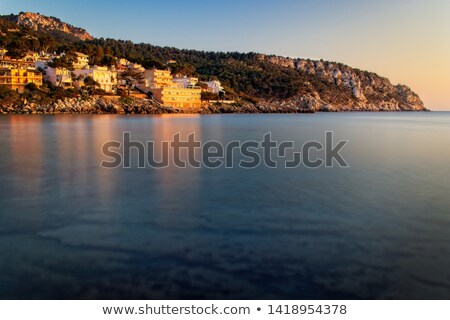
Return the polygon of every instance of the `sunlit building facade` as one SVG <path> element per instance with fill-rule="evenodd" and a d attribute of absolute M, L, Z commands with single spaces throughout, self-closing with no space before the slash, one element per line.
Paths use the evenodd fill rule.
<path fill-rule="evenodd" d="M 75 60 L 73 64 L 73 68 L 77 70 L 86 69 L 90 68 L 89 67 L 89 56 L 85 54 L 77 52 L 75 54 Z"/>
<path fill-rule="evenodd" d="M 71 71 L 65 68 L 53 68 L 46 66 L 43 69 L 43 76 L 45 81 L 49 81 L 51 83 L 55 86 L 64 87 L 64 88 L 68 88 L 72 87 L 73 83 L 73 81 Z"/>
<path fill-rule="evenodd" d="M 160 70 L 155 69 L 151 70 L 144 71 L 144 78 L 141 82 L 140 89 L 152 93 L 154 99 L 161 103 L 163 105 L 183 109 L 196 109 L 201 107 L 201 89 L 193 85 L 186 80 L 186 84 L 182 81 L 174 81 L 170 71 L 168 70 Z"/>
<path fill-rule="evenodd" d="M 108 93 L 115 93 L 117 89 L 117 71 L 108 69 L 107 67 L 94 66 L 93 68 L 84 70 L 75 70 L 72 72 L 75 76 L 81 80 L 85 78 L 90 77 L 96 81 L 99 85 L 100 89 L 101 89 Z"/>
<path fill-rule="evenodd" d="M 33 68 L 16 68 L 12 67 L 10 68 L 0 68 L 0 85 L 5 86 L 10 89 L 18 92 L 23 93 L 26 85 L 30 83 L 34 83 L 38 87 L 42 87 L 43 80 L 42 73 L 37 70 Z"/>
<path fill-rule="evenodd" d="M 154 88 L 150 90 L 152 93 L 154 98 L 165 106 L 184 109 L 196 109 L 201 107 L 201 88 L 193 88 L 171 87 L 164 87 L 162 88 Z"/>

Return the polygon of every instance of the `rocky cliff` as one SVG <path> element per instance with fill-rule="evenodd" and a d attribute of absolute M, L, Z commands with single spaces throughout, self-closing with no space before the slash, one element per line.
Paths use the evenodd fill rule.
<path fill-rule="evenodd" d="M 11 17 L 14 22 L 21 26 L 25 26 L 30 28 L 36 31 L 57 32 L 61 32 L 72 36 L 81 40 L 90 40 L 94 39 L 86 30 L 69 24 L 61 21 L 60 19 L 53 17 L 49 17 L 42 15 L 38 13 L 25 12 L 21 12 L 19 15 Z"/>
<path fill-rule="evenodd" d="M 260 54 L 257 58 L 261 61 L 296 70 L 302 73 L 316 78 L 321 81 L 329 84 L 329 88 L 335 88 L 335 95 L 332 90 L 322 90 L 316 85 L 307 82 L 303 84 L 302 93 L 296 96 L 281 102 L 285 106 L 298 105 L 303 108 L 318 111 L 427 111 L 419 96 L 408 87 L 400 84 L 394 85 L 386 78 L 381 77 L 374 73 L 359 70 L 340 63 L 302 59 L 294 59 L 277 56 Z M 271 103 L 280 103 L 278 100 Z"/>

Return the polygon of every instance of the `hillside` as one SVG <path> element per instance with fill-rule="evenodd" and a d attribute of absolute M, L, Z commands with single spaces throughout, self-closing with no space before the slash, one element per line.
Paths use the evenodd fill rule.
<path fill-rule="evenodd" d="M 74 38 L 81 40 L 90 40 L 94 39 L 85 29 L 79 28 L 67 23 L 66 23 L 55 17 L 50 17 L 42 15 L 37 13 L 26 12 L 22 12 L 17 15 L 13 15 L 1 16 L 1 18 L 8 20 L 20 26 L 28 27 L 33 30 L 38 31 L 42 31 L 46 32 L 50 34 L 54 34 L 63 33 Z"/>
<path fill-rule="evenodd" d="M 352 68 L 340 63 L 287 58 L 254 53 L 222 52 L 208 52 L 155 46 L 143 43 L 137 44 L 128 41 L 109 39 L 93 39 L 84 29 L 73 27 L 55 18 L 50 18 L 34 14 L 27 13 L 17 16 L 3 16 L 0 20 L 1 37 L 0 44 L 8 49 L 10 54 L 19 56 L 27 50 L 41 50 L 62 52 L 79 51 L 91 56 L 91 64 L 110 65 L 116 57 L 125 58 L 131 61 L 142 64 L 145 68 L 164 67 L 167 60 L 177 60 L 176 64 L 171 66 L 174 73 L 178 72 L 190 75 L 198 75 L 202 80 L 218 78 L 225 86 L 228 96 L 241 98 L 255 104 L 295 107 L 312 111 L 350 111 L 357 110 L 380 111 L 417 111 L 426 110 L 419 96 L 406 86 L 391 84 L 389 80 L 373 73 Z M 10 32 L 11 24 L 20 25 L 20 31 Z"/>

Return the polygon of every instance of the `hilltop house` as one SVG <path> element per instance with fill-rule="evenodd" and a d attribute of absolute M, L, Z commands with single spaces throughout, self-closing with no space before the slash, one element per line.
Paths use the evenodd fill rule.
<path fill-rule="evenodd" d="M 79 70 L 88 69 L 89 67 L 89 56 L 85 54 L 77 52 L 75 54 L 75 60 L 73 64 L 73 66 L 75 70 Z"/>

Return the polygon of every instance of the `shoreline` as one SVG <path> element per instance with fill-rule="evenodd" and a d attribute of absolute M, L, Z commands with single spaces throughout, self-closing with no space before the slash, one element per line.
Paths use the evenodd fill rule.
<path fill-rule="evenodd" d="M 33 116 L 37 115 L 42 116 L 74 115 L 96 115 L 100 116 L 105 115 L 128 116 L 137 116 L 160 115 L 229 115 L 238 114 L 247 115 L 282 114 L 303 114 L 307 115 L 322 114 L 327 114 L 366 113 L 371 113 L 375 114 L 380 113 L 390 113 L 395 114 L 408 113 L 406 114 L 415 113 L 425 113 L 450 112 L 450 111 L 417 110 L 401 111 L 386 111 L 382 110 L 376 111 L 356 110 L 336 111 L 332 112 L 328 111 L 304 112 L 204 112 L 204 110 L 200 110 L 197 112 L 186 112 L 181 110 L 177 110 L 181 112 L 166 112 L 144 113 L 114 113 L 102 112 L 98 113 L 80 112 L 39 113 L 15 112 L 0 112 L 0 116 L 20 115 L 29 116 Z"/>
<path fill-rule="evenodd" d="M 204 102 L 200 108 L 196 109 L 181 109 L 164 106 L 154 100 L 129 98 L 109 99 L 102 97 L 91 97 L 87 98 L 70 98 L 58 101 L 48 104 L 40 104 L 33 102 L 22 101 L 20 105 L 0 105 L 0 114 L 6 115 L 11 114 L 23 114 L 30 115 L 34 114 L 45 115 L 74 114 L 107 114 L 130 115 L 159 114 L 302 114 L 346 112 L 431 112 L 427 109 L 423 110 L 404 110 L 379 107 L 363 108 L 354 108 L 345 106 L 337 107 L 330 105 L 318 107 L 313 107 L 309 104 L 286 104 L 283 102 L 278 102 L 262 103 L 256 104 L 244 101 L 237 102 L 232 104 L 228 103 L 214 103 Z"/>

